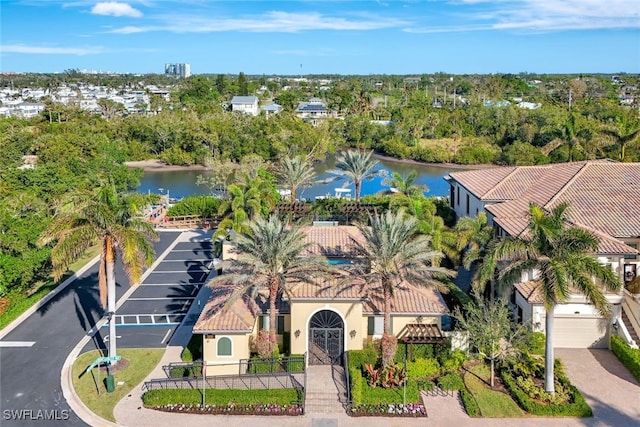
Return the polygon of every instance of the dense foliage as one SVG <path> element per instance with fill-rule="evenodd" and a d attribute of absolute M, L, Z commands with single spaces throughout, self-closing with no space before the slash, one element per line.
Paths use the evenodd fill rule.
<path fill-rule="evenodd" d="M 640 382 L 640 349 L 636 349 L 632 348 L 619 337 L 614 334 L 611 338 L 611 349 L 616 356 Z"/>

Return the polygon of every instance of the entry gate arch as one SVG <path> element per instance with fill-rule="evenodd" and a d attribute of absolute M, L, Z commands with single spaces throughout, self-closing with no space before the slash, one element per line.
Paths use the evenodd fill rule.
<path fill-rule="evenodd" d="M 308 347 L 309 349 L 309 364 L 321 365 L 322 364 L 332 364 L 338 361 L 344 351 L 344 322 L 340 315 L 332 310 L 325 309 L 319 311 L 312 315 L 309 321 Z"/>

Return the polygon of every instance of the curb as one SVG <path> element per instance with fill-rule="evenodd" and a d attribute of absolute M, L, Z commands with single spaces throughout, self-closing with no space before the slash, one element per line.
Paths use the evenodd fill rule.
<path fill-rule="evenodd" d="M 6 326 L 0 331 L 0 340 L 2 339 L 11 332 L 24 321 L 52 299 L 96 263 L 100 260 L 100 254 L 88 262 L 71 276 L 46 295 L 39 301 L 28 309 Z"/>

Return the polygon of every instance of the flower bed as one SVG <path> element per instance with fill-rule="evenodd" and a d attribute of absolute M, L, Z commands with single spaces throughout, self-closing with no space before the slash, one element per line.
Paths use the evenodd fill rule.
<path fill-rule="evenodd" d="M 285 405 L 273 404 L 253 404 L 243 405 L 239 404 L 217 405 L 208 405 L 170 404 L 155 406 L 146 406 L 147 408 L 167 412 L 197 414 L 213 414 L 236 415 L 259 415 L 294 416 L 303 415 L 305 406 L 296 404 Z"/>
<path fill-rule="evenodd" d="M 372 416 L 379 417 L 383 416 L 390 417 L 426 417 L 427 415 L 426 409 L 423 404 L 415 403 L 410 403 L 406 404 L 363 404 L 351 407 L 348 413 L 352 416 Z"/>

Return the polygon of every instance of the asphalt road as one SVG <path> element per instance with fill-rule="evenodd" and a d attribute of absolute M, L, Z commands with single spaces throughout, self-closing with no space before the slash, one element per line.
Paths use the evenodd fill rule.
<path fill-rule="evenodd" d="M 69 408 L 62 394 L 60 382 L 60 373 L 65 360 L 71 351 L 100 318 L 103 312 L 99 302 L 97 283 L 97 265 L 91 268 L 5 337 L 2 342 L 24 342 L 23 346 L 13 347 L 0 347 L 0 426 L 43 426 L 47 425 L 74 426 L 85 425 Z M 155 243 L 156 254 L 160 256 L 181 233 L 175 232 L 161 232 L 159 241 Z M 130 286 L 121 265 L 116 265 L 117 293 L 118 300 Z M 103 346 L 102 335 L 108 331 L 106 329 L 97 333 L 92 344 L 93 348 Z M 40 417 L 48 417 L 44 421 Z"/>

